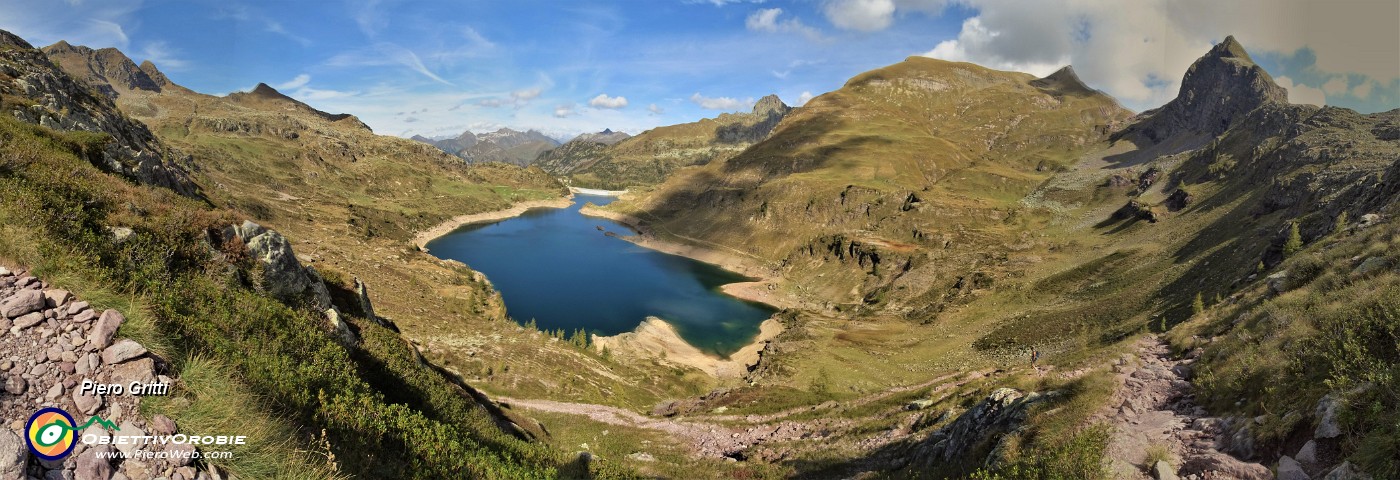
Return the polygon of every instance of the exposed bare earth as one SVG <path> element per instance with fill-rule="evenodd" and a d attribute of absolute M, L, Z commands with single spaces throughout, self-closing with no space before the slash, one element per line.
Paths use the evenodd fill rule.
<path fill-rule="evenodd" d="M 417 233 L 413 243 L 425 252 L 427 243 L 437 238 L 447 234 L 460 227 L 466 225 L 490 222 L 516 217 L 533 208 L 565 208 L 573 204 L 572 196 L 553 199 L 528 201 L 517 203 L 506 209 L 458 216 L 431 228 Z"/>
<path fill-rule="evenodd" d="M 659 358 L 672 363 L 693 367 L 718 378 L 738 378 L 752 365 L 759 361 L 759 354 L 768 342 L 783 331 L 783 325 L 775 319 L 768 319 L 760 324 L 760 332 L 751 343 L 742 347 L 726 359 L 701 351 L 681 338 L 673 326 L 661 319 L 654 317 L 649 317 L 633 331 L 606 337 L 594 335 L 592 341 L 595 348 L 605 349 L 614 354 L 623 354 Z"/>

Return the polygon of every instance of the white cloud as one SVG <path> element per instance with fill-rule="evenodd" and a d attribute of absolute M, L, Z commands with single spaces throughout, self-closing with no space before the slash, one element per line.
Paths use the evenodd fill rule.
<path fill-rule="evenodd" d="M 1353 97 L 1354 96 L 1361 99 L 1365 99 L 1370 96 L 1372 89 L 1373 81 L 1365 81 L 1352 90 Z"/>
<path fill-rule="evenodd" d="M 702 108 L 713 110 L 724 110 L 728 111 L 748 109 L 754 104 L 754 100 L 750 98 L 744 100 L 728 97 L 704 97 L 697 92 L 690 97 L 691 101 Z"/>
<path fill-rule="evenodd" d="M 1267 52 L 1288 58 L 1306 47 L 1316 55 L 1315 71 L 1307 77 L 1310 82 L 1360 74 L 1384 87 L 1400 79 L 1400 35 L 1394 27 L 1394 19 L 1400 17 L 1400 2 L 1348 1 L 1344 6 L 1301 0 L 1243 0 L 1225 3 L 1207 0 L 1148 0 L 1135 3 L 1133 8 L 1123 8 L 1118 3 L 1076 0 L 1041 0 L 1032 4 L 1011 0 L 951 0 L 977 12 L 965 21 L 957 38 L 937 44 L 926 56 L 1044 75 L 1065 64 L 1073 64 L 1077 73 L 1089 84 L 1122 100 L 1129 107 L 1141 109 L 1157 106 L 1176 96 L 1182 75 L 1192 62 L 1227 35 L 1233 35 L 1258 59 Z M 1271 73 L 1302 78 L 1301 71 L 1276 71 Z M 871 16 L 866 26 L 880 25 L 882 16 Z M 896 2 L 898 9 L 915 8 L 911 2 Z M 1338 82 L 1322 90 L 1340 91 Z M 1313 98 L 1310 91 L 1298 94 L 1303 98 Z M 927 8 L 937 7 L 936 2 L 927 2 Z"/>
<path fill-rule="evenodd" d="M 1297 104 L 1325 105 L 1325 94 L 1323 89 L 1296 84 L 1286 75 L 1275 78 L 1276 83 L 1287 90 L 1289 102 Z"/>
<path fill-rule="evenodd" d="M 803 91 L 799 97 L 796 104 L 798 106 L 804 105 L 810 101 L 815 96 L 811 92 L 807 91 Z"/>
<path fill-rule="evenodd" d="M 1337 95 L 1346 93 L 1348 90 L 1348 83 L 1347 79 L 1341 76 L 1333 78 L 1322 85 L 1322 90 L 1330 95 Z"/>
<path fill-rule="evenodd" d="M 96 19 L 91 19 L 88 22 L 94 32 L 102 36 L 109 38 L 113 45 L 119 48 L 126 48 L 129 44 L 129 38 L 124 29 L 120 24 L 112 21 Z"/>
<path fill-rule="evenodd" d="M 653 103 L 648 105 L 647 110 L 651 113 L 657 115 L 664 114 L 664 109 Z"/>
<path fill-rule="evenodd" d="M 573 105 L 559 105 L 554 109 L 553 116 L 559 118 L 566 118 L 572 116 L 576 114 Z"/>
<path fill-rule="evenodd" d="M 295 89 L 307 85 L 311 79 L 310 74 L 300 74 L 291 80 L 279 84 L 273 85 L 274 88 L 280 91 Z"/>
<path fill-rule="evenodd" d="M 542 88 L 538 87 L 524 89 L 518 90 L 511 93 L 511 97 L 518 102 L 527 102 L 540 96 L 543 90 Z"/>
<path fill-rule="evenodd" d="M 589 106 L 597 108 L 612 109 L 618 109 L 626 107 L 628 104 L 628 100 L 624 97 L 620 96 L 614 97 L 610 97 L 604 93 L 593 98 L 588 102 Z"/>
<path fill-rule="evenodd" d="M 138 53 L 137 57 L 145 60 L 149 60 L 159 68 L 168 71 L 178 71 L 183 70 L 189 67 L 189 62 L 180 58 L 175 50 L 169 47 L 167 43 L 163 41 L 155 41 L 146 44 L 142 50 Z"/>
<path fill-rule="evenodd" d="M 847 30 L 868 31 L 884 30 L 892 23 L 896 7 L 893 0 L 828 0 L 822 9 L 829 21 L 836 27 Z"/>
<path fill-rule="evenodd" d="M 768 8 L 756 10 L 746 18 L 745 25 L 749 31 L 773 33 L 797 33 L 814 40 L 822 38 L 820 34 L 816 29 L 805 24 L 798 19 L 792 18 L 780 20 L 779 18 L 783 13 L 782 8 Z"/>

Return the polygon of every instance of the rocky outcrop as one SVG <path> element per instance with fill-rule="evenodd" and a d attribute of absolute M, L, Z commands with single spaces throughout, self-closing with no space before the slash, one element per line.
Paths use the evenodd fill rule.
<path fill-rule="evenodd" d="M 227 227 L 225 235 L 226 240 L 235 236 L 245 244 L 250 254 L 262 264 L 263 268 L 262 286 L 272 295 L 285 303 L 296 305 L 304 304 L 318 311 L 323 311 L 331 307 L 330 294 L 320 276 L 313 267 L 303 266 L 296 257 L 289 242 L 279 233 L 261 226 L 251 221 L 246 221 L 241 225 Z"/>
<path fill-rule="evenodd" d="M 1159 109 L 1145 112 L 1140 116 L 1143 120 L 1122 133 L 1137 132 L 1154 144 L 1178 135 L 1200 134 L 1213 137 L 1223 133 L 1244 116 L 1262 105 L 1287 103 L 1287 92 L 1275 83 L 1270 75 L 1253 61 L 1245 50 L 1233 37 L 1229 36 L 1193 64 L 1185 74 L 1177 97 Z"/>
<path fill-rule="evenodd" d="M 930 468 L 940 464 L 970 459 L 984 446 L 995 445 L 985 458 L 983 464 L 990 465 L 995 464 L 1000 448 L 1000 441 L 1005 434 L 1018 430 L 1026 419 L 1031 406 L 1056 396 L 1055 392 L 1043 393 L 1025 393 L 1011 388 L 998 388 L 981 401 L 961 414 L 949 424 L 935 431 L 917 445 L 910 458 L 914 467 Z"/>
<path fill-rule="evenodd" d="M 181 156 L 165 146 L 142 124 L 120 113 L 111 98 L 95 94 L 89 87 L 58 68 L 45 54 L 13 34 L 0 31 L 0 97 L 4 98 L 4 113 L 23 121 L 62 131 L 83 131 L 104 134 L 112 138 L 85 146 L 82 154 L 100 168 L 127 177 L 140 183 L 168 188 L 187 196 L 196 196 L 198 192 L 185 167 L 174 159 Z M 142 72 L 121 80 L 142 87 L 152 87 L 155 82 Z M 115 66 L 112 71 L 127 71 Z M 105 59 L 111 55 L 101 54 L 100 58 Z"/>

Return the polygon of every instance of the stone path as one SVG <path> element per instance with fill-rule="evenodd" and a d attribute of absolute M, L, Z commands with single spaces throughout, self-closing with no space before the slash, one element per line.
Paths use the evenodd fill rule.
<path fill-rule="evenodd" d="M 1112 478 L 1131 479 L 1272 479 L 1273 475 L 1265 465 L 1243 461 L 1219 450 L 1224 423 L 1222 419 L 1208 416 L 1206 411 L 1195 404 L 1191 384 L 1187 381 L 1194 359 L 1171 359 L 1169 347 L 1154 335 L 1138 341 L 1138 357 L 1125 356 L 1113 366 L 1121 386 L 1106 409 L 1098 417 L 1116 428 L 1107 453 Z M 1163 465 L 1145 465 L 1149 449 L 1164 449 L 1170 458 Z"/>
<path fill-rule="evenodd" d="M 174 387 L 175 380 L 163 374 L 168 365 L 135 341 L 115 337 L 125 318 L 115 310 L 98 311 L 69 293 L 21 271 L 0 268 L 0 398 L 0 479 L 89 480 L 164 478 L 172 480 L 204 480 L 231 478 L 227 472 L 212 466 L 196 464 L 188 458 L 107 460 L 97 457 L 104 452 L 146 450 L 195 450 L 193 445 L 87 445 L 79 441 L 71 454 L 59 461 L 42 461 L 31 455 L 24 439 L 25 422 L 40 408 L 57 406 L 70 414 L 81 427 L 94 414 L 121 427 L 111 436 L 171 435 L 178 432 L 174 421 L 160 414 L 148 420 L 139 415 L 139 395 L 88 395 L 79 388 L 85 379 L 102 384 L 161 383 Z M 95 424 L 78 433 L 108 435 L 103 428 Z"/>

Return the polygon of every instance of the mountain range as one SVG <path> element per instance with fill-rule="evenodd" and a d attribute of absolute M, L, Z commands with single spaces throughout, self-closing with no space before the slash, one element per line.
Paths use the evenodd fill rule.
<path fill-rule="evenodd" d="M 1391 478 L 1399 475 L 1399 327 L 1400 110 L 1373 114 L 1298 104 L 1229 36 L 1191 64 L 1173 101 L 1136 115 L 1082 81 L 1070 66 L 1044 77 L 922 57 L 862 73 L 795 109 L 766 96 L 751 111 L 628 134 L 606 130 L 560 144 L 540 134 L 507 129 L 440 140 L 381 137 L 353 115 L 321 112 L 264 84 L 220 98 L 176 85 L 150 62 L 137 65 L 119 51 L 59 43 L 40 49 L 0 30 L 0 239 L 0 259 L 127 315 L 119 333 L 149 346 L 158 372 L 178 385 L 175 396 L 144 401 L 133 417 L 162 416 L 184 429 L 257 428 L 259 446 L 189 467 L 250 478 L 288 476 L 566 478 L 1178 478 Z M 466 214 L 498 211 L 523 202 L 557 202 L 569 185 L 629 191 L 614 203 L 582 211 L 631 224 L 635 243 L 696 258 L 754 277 L 725 291 L 780 307 L 781 328 L 740 378 L 718 378 L 666 357 L 594 348 L 510 320 L 491 282 L 468 266 L 433 257 L 410 243 L 417 234 Z M 26 391 L 12 378 L 70 375 L 25 364 L 3 372 L 12 414 L 44 400 L 79 412 L 72 394 Z M 96 462 L 91 452 L 66 466 L 30 461 L 17 449 L 20 468 L 38 477 L 92 470 L 135 475 L 165 463 Z M 42 318 L 10 333 L 75 345 Z M 289 277 L 325 294 L 306 301 L 279 295 Z M 5 294 L 27 287 L 4 270 Z"/>

